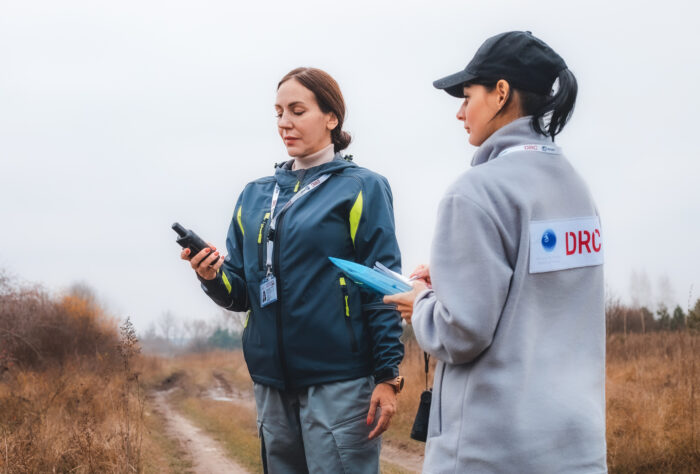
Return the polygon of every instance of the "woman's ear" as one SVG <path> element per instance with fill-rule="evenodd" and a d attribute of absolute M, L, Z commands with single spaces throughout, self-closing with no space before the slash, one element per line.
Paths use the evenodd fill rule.
<path fill-rule="evenodd" d="M 506 103 L 512 91 L 509 83 L 505 79 L 501 79 L 496 83 L 497 100 L 497 104 L 500 110 Z"/>
<path fill-rule="evenodd" d="M 331 131 L 335 129 L 338 125 L 339 121 L 334 113 L 330 113 L 329 115 L 329 119 L 327 123 L 327 129 Z"/>

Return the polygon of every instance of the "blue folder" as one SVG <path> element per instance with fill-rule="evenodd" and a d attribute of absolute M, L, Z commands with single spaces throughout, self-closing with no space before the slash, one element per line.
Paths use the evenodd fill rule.
<path fill-rule="evenodd" d="M 391 295 L 409 291 L 413 288 L 404 282 L 376 270 L 354 262 L 333 257 L 329 257 L 330 261 L 340 269 L 348 277 L 357 284 L 361 286 L 372 290 L 382 295 Z"/>

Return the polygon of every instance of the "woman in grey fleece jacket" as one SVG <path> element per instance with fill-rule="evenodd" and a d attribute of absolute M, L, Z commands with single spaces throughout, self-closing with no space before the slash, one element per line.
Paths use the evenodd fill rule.
<path fill-rule="evenodd" d="M 553 141 L 572 113 L 577 91 L 576 80 L 557 53 L 528 32 L 508 32 L 486 40 L 466 69 L 436 82 L 435 86 L 465 100 L 457 114 L 477 149 L 470 168 L 449 187 L 439 207 L 429 266 L 413 272 L 420 277 L 411 292 L 385 297 L 385 302 L 397 304 L 403 318 L 412 323 L 419 346 L 437 359 L 424 468 L 424 473 L 606 473 L 604 378 L 605 344 L 602 238 L 598 212 L 587 187 Z M 558 92 L 549 93 L 558 78 Z"/>

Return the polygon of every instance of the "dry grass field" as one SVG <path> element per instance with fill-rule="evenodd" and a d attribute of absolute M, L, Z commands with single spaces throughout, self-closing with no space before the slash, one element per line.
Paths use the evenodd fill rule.
<path fill-rule="evenodd" d="M 128 323 L 120 326 L 86 295 L 50 297 L 36 289 L 11 289 L 0 280 L 0 473 L 72 472 L 77 473 L 188 473 L 197 465 L 186 446 L 167 429 L 169 420 L 157 404 L 155 394 L 217 442 L 223 452 L 245 470 L 261 472 L 251 383 L 241 352 L 213 352 L 164 358 L 141 355 L 133 329 Z M 607 347 L 607 422 L 608 462 L 611 473 L 700 473 L 700 427 L 698 395 L 700 384 L 700 333 L 686 330 L 609 336 Z M 383 440 L 388 451 L 415 458 L 425 446 L 409 438 L 421 391 L 425 388 L 423 355 L 414 339 L 406 336 L 406 356 L 400 370 L 407 379 L 406 388 L 399 398 L 399 410 Z M 382 463 L 382 473 L 409 472 L 389 456 Z"/>
<path fill-rule="evenodd" d="M 606 386 L 608 465 L 610 473 L 700 473 L 700 333 L 685 331 L 675 332 L 662 331 L 645 334 L 614 334 L 608 337 Z M 391 430 L 385 435 L 387 441 L 411 450 L 422 450 L 424 445 L 410 439 L 408 435 L 417 409 L 420 393 L 425 388 L 423 356 L 415 341 L 409 339 L 406 344 L 406 354 L 401 370 L 409 382 L 400 398 L 399 412 L 393 421 Z"/>
<path fill-rule="evenodd" d="M 47 370 L 17 370 L 0 380 L 0 472 L 189 472 L 191 464 L 181 447 L 164 432 L 163 422 L 147 398 L 139 402 L 133 382 L 129 402 L 130 422 L 126 417 L 124 393 L 129 380 L 120 370 L 100 368 L 94 361 L 80 360 Z M 613 335 L 608 340 L 607 394 L 608 462 L 611 473 L 683 473 L 700 472 L 698 405 L 697 389 L 700 383 L 700 374 L 697 367 L 700 336 L 687 333 L 660 332 L 651 334 Z M 228 455 L 253 472 L 260 472 L 254 413 L 249 400 L 251 385 L 240 352 L 215 352 L 168 359 L 141 357 L 137 369 L 144 385 L 156 390 L 172 390 L 174 407 L 220 442 Z M 408 438 L 419 396 L 424 387 L 423 358 L 414 341 L 408 341 L 405 361 L 401 369 L 409 381 L 399 400 L 399 411 L 385 436 L 385 444 L 416 453 L 422 452 L 424 445 Z M 217 383 L 214 374 L 222 374 L 240 399 L 232 402 L 213 399 L 207 391 Z M 385 465 L 382 472 L 403 472 L 395 467 Z"/>
<path fill-rule="evenodd" d="M 611 473 L 685 473 L 700 472 L 700 430 L 698 396 L 697 392 L 700 385 L 700 370 L 697 366 L 700 353 L 700 335 L 687 332 L 662 332 L 648 334 L 612 335 L 608 338 L 607 361 L 607 418 L 608 462 Z M 248 466 L 256 466 L 257 448 L 254 420 L 234 404 L 216 401 L 200 396 L 214 383 L 212 369 L 222 372 L 243 393 L 251 391 L 251 385 L 240 353 L 215 352 L 172 359 L 153 359 L 152 380 L 163 380 L 173 374 L 180 374 L 179 386 L 184 387 L 178 401 L 180 409 L 223 440 L 244 440 L 252 454 L 241 454 L 240 444 L 230 452 Z M 407 385 L 399 400 L 399 411 L 392 421 L 391 429 L 384 435 L 384 443 L 412 453 L 422 453 L 425 444 L 410 439 L 409 435 L 418 404 L 419 395 L 425 387 L 423 356 L 415 341 L 409 338 L 406 342 L 406 355 L 400 371 L 407 377 Z M 431 361 L 431 379 L 435 362 Z"/>
<path fill-rule="evenodd" d="M 164 420 L 151 410 L 141 375 L 145 359 L 140 356 L 138 343 L 133 328 L 128 320 L 120 326 L 85 291 L 54 297 L 35 287 L 21 288 L 12 286 L 0 274 L 0 473 L 134 473 L 186 472 L 189 464 L 178 445 L 164 435 L 162 428 Z"/>
<path fill-rule="evenodd" d="M 167 394 L 169 400 L 176 409 L 218 442 L 229 457 L 251 472 L 262 472 L 260 456 L 260 446 L 257 434 L 255 407 L 252 391 L 252 384 L 241 352 L 212 351 L 200 354 L 189 354 L 173 358 L 145 357 L 143 365 L 144 369 L 143 375 L 146 382 L 153 389 Z M 405 474 L 409 472 L 389 461 L 382 460 L 382 474 Z M 411 441 L 417 445 L 413 449 L 422 451 L 422 443 Z M 402 441 L 396 445 L 405 445 Z"/>
<path fill-rule="evenodd" d="M 649 334 L 613 335 L 608 338 L 607 351 L 607 376 L 606 383 L 608 460 L 610 471 L 616 473 L 700 473 L 700 424 L 698 396 L 700 385 L 700 335 L 684 332 L 657 332 Z"/>
<path fill-rule="evenodd" d="M 130 467 L 140 467 L 139 455 L 141 442 L 137 399 L 124 394 L 124 386 L 118 377 L 97 371 L 81 362 L 73 362 L 62 367 L 39 371 L 22 371 L 0 384 L 0 441 L 2 452 L 0 466 L 8 472 L 69 472 L 129 471 Z"/>
<path fill-rule="evenodd" d="M 700 473 L 700 333 L 685 331 L 677 332 L 662 331 L 646 334 L 614 334 L 608 337 L 606 386 L 608 465 L 611 473 Z M 399 400 L 399 411 L 392 423 L 392 429 L 384 436 L 387 441 L 413 451 L 422 450 L 424 445 L 408 438 L 420 395 L 425 386 L 423 356 L 415 341 L 409 338 L 406 342 L 406 353 L 401 371 L 409 380 Z M 434 361 L 431 361 L 431 378 L 433 374 Z"/>

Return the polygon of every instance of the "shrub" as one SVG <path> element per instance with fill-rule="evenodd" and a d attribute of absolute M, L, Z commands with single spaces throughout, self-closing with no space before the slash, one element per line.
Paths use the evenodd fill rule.
<path fill-rule="evenodd" d="M 91 299 L 75 294 L 69 294 L 59 297 L 52 297 L 39 287 L 13 287 L 6 277 L 0 279 L 0 361 L 0 374 L 16 364 L 23 368 L 39 368 L 54 364 L 62 365 L 75 356 L 92 356 L 101 363 L 118 363 L 119 357 L 117 350 L 119 339 L 115 321 L 106 315 L 102 309 Z"/>

